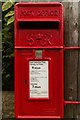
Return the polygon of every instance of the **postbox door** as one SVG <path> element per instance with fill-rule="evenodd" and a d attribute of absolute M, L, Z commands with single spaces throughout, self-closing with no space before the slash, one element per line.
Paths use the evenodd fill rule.
<path fill-rule="evenodd" d="M 37 116 L 42 116 L 42 118 L 47 117 L 51 117 L 55 118 L 56 116 L 59 117 L 63 117 L 63 112 L 64 104 L 63 106 L 64 101 L 63 96 L 63 51 L 62 49 L 58 49 L 52 50 L 49 49 L 45 50 L 40 50 L 42 51 L 42 55 L 38 59 L 36 56 L 36 50 L 16 50 L 16 65 L 15 72 L 17 79 L 16 86 L 20 88 L 17 88 L 18 96 L 17 96 L 20 102 L 17 104 L 19 104 L 18 111 L 19 111 L 18 113 L 22 116 L 31 117 L 29 116 L 34 116 L 39 117 Z"/>

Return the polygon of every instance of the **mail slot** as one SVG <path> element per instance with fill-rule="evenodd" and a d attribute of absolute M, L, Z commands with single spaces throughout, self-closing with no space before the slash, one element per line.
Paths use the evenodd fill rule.
<path fill-rule="evenodd" d="M 14 22 L 15 30 L 15 43 L 14 47 L 15 51 L 15 116 L 16 118 L 37 119 L 41 119 L 41 118 L 45 119 L 62 118 L 64 115 L 64 93 L 63 89 L 64 85 L 63 84 L 63 80 L 64 76 L 63 71 L 64 59 L 63 61 L 64 54 L 63 45 L 64 47 L 63 34 L 63 8 L 61 3 L 56 2 L 41 3 L 43 2 L 37 3 L 31 2 L 33 3 L 17 3 L 15 6 L 15 24 Z"/>

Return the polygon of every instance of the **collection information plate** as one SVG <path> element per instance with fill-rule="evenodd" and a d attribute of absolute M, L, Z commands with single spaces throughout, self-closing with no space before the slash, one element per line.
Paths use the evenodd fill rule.
<path fill-rule="evenodd" d="M 29 82 L 30 80 L 29 84 L 30 92 L 29 90 L 30 94 L 30 98 L 49 98 L 49 80 L 48 65 L 48 61 L 29 61 L 29 80 L 30 78 Z"/>

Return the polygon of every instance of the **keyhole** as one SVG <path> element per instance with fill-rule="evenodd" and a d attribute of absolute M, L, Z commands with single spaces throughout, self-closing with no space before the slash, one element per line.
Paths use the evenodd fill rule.
<path fill-rule="evenodd" d="M 26 79 L 25 81 L 25 85 L 27 83 Z"/>

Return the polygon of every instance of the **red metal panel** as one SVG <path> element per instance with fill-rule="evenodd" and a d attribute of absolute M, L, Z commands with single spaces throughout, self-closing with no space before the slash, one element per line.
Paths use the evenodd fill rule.
<path fill-rule="evenodd" d="M 54 116 L 59 117 L 63 117 L 64 102 L 63 89 L 63 81 L 62 83 L 63 77 L 63 50 L 45 50 L 45 57 L 41 59 L 33 59 L 33 52 L 29 50 L 20 50 L 18 51 L 17 52 L 18 56 L 16 56 L 16 60 L 18 68 L 17 66 L 16 68 L 15 73 L 18 78 L 16 79 L 19 84 L 16 86 L 17 88 L 18 94 L 16 102 L 17 102 L 18 99 L 18 105 L 15 107 L 19 109 L 21 113 L 20 115 L 18 111 L 19 116 L 26 116 L 27 118 L 31 116 L 38 116 L 36 117 L 42 116 L 44 117 L 49 116 L 54 118 Z M 29 99 L 29 60 L 39 60 L 43 61 L 48 60 L 49 62 L 49 98 L 47 99 L 43 98 L 39 99 Z M 17 86 L 20 86 L 19 89 Z M 25 85 L 25 81 L 26 79 L 26 83 Z M 17 62 L 18 61 L 19 59 L 19 62 Z M 58 76 L 57 74 L 58 72 Z M 21 105 L 20 103 L 21 101 Z"/>
<path fill-rule="evenodd" d="M 39 21 L 37 20 L 41 21 L 43 20 L 44 21 L 48 20 L 46 21 L 52 20 L 53 22 L 53 18 L 56 19 L 62 19 L 62 10 L 61 12 L 62 7 L 61 6 L 62 4 L 55 2 L 57 3 L 27 3 L 29 4 L 24 3 L 20 3 L 16 5 L 16 9 L 17 15 L 16 13 L 17 20 L 23 21 L 27 20 L 28 21 Z"/>
<path fill-rule="evenodd" d="M 64 115 L 64 68 L 64 51 L 63 30 L 63 15 L 62 4 L 58 3 L 50 2 L 52 3 L 19 3 L 15 5 L 15 47 L 14 45 L 15 51 L 15 117 L 18 118 L 39 118 L 62 118 Z M 48 93 L 43 96 L 36 97 L 32 97 L 29 95 L 34 93 L 31 93 L 30 83 L 32 79 L 31 80 L 30 72 L 36 72 L 34 71 L 30 71 L 30 69 L 32 69 L 30 65 L 30 61 L 37 62 L 41 61 L 47 65 L 45 70 L 44 66 L 43 65 L 44 73 L 46 70 L 46 75 L 47 76 L 43 77 L 46 81 L 44 85 L 44 87 L 46 87 L 47 92 Z M 36 58 L 36 50 L 42 50 L 42 57 L 38 58 L 37 56 Z M 43 73 L 38 70 L 37 69 L 38 73 L 37 78 L 36 77 L 34 78 L 39 80 L 43 78 L 42 77 L 38 75 L 41 74 Z M 41 87 L 43 86 L 41 82 Z M 39 76 L 41 78 L 39 79 L 38 76 Z"/>
<path fill-rule="evenodd" d="M 42 48 L 46 48 L 50 47 L 53 48 L 57 46 L 63 46 L 64 42 L 63 44 L 63 19 L 62 8 L 62 4 L 58 3 L 34 3 L 36 4 L 32 3 L 27 3 L 29 4 L 23 3 L 18 3 L 20 4 L 16 4 L 15 9 L 15 26 L 16 28 L 17 26 L 17 30 L 15 27 L 15 33 L 16 31 L 17 37 L 15 40 L 15 47 L 18 46 L 18 47 L 20 46 L 30 48 L 30 47 L 39 48 L 39 47 Z M 24 15 L 22 11 L 26 12 L 24 13 L 34 11 L 33 13 L 34 13 L 32 17 L 32 14 L 26 14 Z M 52 11 L 53 15 L 51 16 L 47 13 L 45 14 L 46 10 L 48 12 Z M 37 16 L 39 15 L 35 12 L 39 12 L 37 11 L 42 11 L 43 14 L 40 13 L 41 16 Z M 43 11 L 44 8 L 44 13 Z M 54 15 L 55 13 L 55 17 Z M 58 18 L 55 18 L 56 17 Z"/>

